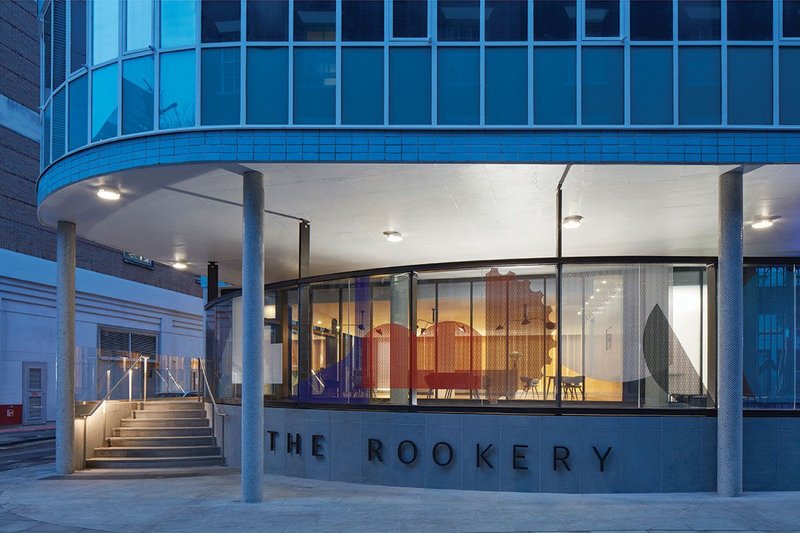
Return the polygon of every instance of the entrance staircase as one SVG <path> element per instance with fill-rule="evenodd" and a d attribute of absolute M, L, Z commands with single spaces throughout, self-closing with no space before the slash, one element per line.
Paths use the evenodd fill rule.
<path fill-rule="evenodd" d="M 120 469 L 137 468 L 145 469 L 172 467 L 203 467 L 224 465 L 224 459 L 217 444 L 203 404 L 194 399 L 188 400 L 159 400 L 139 402 L 138 409 L 132 411 L 132 418 L 122 419 L 121 426 L 113 429 L 112 436 L 106 439 L 107 447 L 94 448 L 94 456 L 86 461 L 86 468 Z"/>

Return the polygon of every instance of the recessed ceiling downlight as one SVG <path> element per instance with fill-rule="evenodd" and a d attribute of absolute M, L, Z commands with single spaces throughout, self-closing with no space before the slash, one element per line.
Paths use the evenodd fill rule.
<path fill-rule="evenodd" d="M 400 232 L 388 230 L 383 232 L 383 234 L 389 242 L 399 242 L 403 240 L 403 236 Z"/>
<path fill-rule="evenodd" d="M 583 217 L 579 215 L 572 215 L 564 218 L 561 226 L 565 229 L 575 229 L 580 227 L 582 223 Z"/>
<path fill-rule="evenodd" d="M 768 228 L 774 225 L 774 221 L 780 218 L 780 216 L 762 216 L 758 218 L 757 217 L 756 221 L 751 224 L 751 227 L 755 229 L 763 229 Z"/>
<path fill-rule="evenodd" d="M 120 191 L 117 188 L 104 186 L 98 189 L 96 194 L 100 198 L 109 201 L 115 201 L 120 199 L 121 195 Z"/>
<path fill-rule="evenodd" d="M 188 266 L 185 262 L 177 261 L 172 264 L 173 268 L 177 270 L 186 270 Z"/>

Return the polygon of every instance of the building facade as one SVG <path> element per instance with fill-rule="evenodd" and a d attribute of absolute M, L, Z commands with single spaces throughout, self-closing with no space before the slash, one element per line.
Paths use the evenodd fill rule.
<path fill-rule="evenodd" d="M 40 221 L 58 229 L 67 251 L 72 232 L 101 243 L 117 243 L 158 260 L 212 273 L 239 288 L 211 300 L 206 309 L 206 355 L 214 395 L 226 413 L 228 462 L 241 467 L 244 500 L 258 500 L 263 471 L 347 481 L 453 488 L 592 492 L 718 490 L 722 493 L 797 488 L 797 299 L 796 178 L 800 156 L 800 2 L 793 0 L 398 0 L 148 1 L 132 2 L 42 2 L 42 165 L 37 196 Z M 69 253 L 60 274 L 70 275 Z"/>
<path fill-rule="evenodd" d="M 40 225 L 36 212 L 36 180 L 39 173 L 40 142 L 42 133 L 39 112 L 40 79 L 39 32 L 36 2 L 3 2 L 0 6 L 0 35 L 2 50 L 0 61 L 0 247 L 0 406 L 0 424 L 40 424 L 54 421 L 56 413 L 55 236 L 53 231 Z M 202 349 L 201 289 L 193 277 L 162 264 L 153 264 L 146 268 L 125 262 L 121 251 L 82 239 L 78 241 L 78 327 L 76 342 L 80 356 L 78 372 L 82 379 L 76 398 L 80 400 L 92 400 L 105 395 L 105 370 L 114 368 L 114 360 L 138 348 L 154 356 L 161 354 L 197 355 Z"/>

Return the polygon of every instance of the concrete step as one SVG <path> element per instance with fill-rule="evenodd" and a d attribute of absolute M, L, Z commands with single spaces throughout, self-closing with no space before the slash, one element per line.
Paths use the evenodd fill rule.
<path fill-rule="evenodd" d="M 108 440 L 111 446 L 128 447 L 145 447 L 149 446 L 158 447 L 164 446 L 168 447 L 179 446 L 212 446 L 215 444 L 213 436 L 139 436 L 135 437 L 131 436 L 124 436 L 122 437 L 109 437 Z"/>
<path fill-rule="evenodd" d="M 143 419 L 123 418 L 121 421 L 121 427 L 208 427 L 209 421 L 205 418 L 163 418 Z"/>
<path fill-rule="evenodd" d="M 204 409 L 204 405 L 203 402 L 198 402 L 196 398 L 191 399 L 179 400 L 172 399 L 158 400 L 149 400 L 142 405 L 142 401 L 137 403 L 145 410 L 171 410 L 175 409 L 179 410 L 198 409 Z"/>
<path fill-rule="evenodd" d="M 150 446 L 124 447 L 118 446 L 114 447 L 95 448 L 94 453 L 94 458 L 120 457 L 137 458 L 167 458 L 203 456 L 203 457 L 218 456 L 221 454 L 219 446 Z"/>
<path fill-rule="evenodd" d="M 127 468 L 159 468 L 182 467 L 211 466 L 218 466 L 223 465 L 223 457 L 219 456 L 192 456 L 188 457 L 164 457 L 160 458 L 130 457 L 113 457 L 95 458 L 87 459 L 86 464 L 88 468 L 126 469 Z"/>
<path fill-rule="evenodd" d="M 134 418 L 138 419 L 165 418 L 206 418 L 206 413 L 204 409 L 187 409 L 151 410 L 134 410 Z"/>
<path fill-rule="evenodd" d="M 138 427 L 126 427 L 114 428 L 113 433 L 113 437 L 159 437 L 182 436 L 213 436 L 212 427 L 152 427 L 140 426 Z"/>

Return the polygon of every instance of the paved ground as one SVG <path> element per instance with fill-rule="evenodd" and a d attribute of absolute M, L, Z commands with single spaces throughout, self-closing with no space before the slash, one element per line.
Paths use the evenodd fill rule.
<path fill-rule="evenodd" d="M 639 531 L 676 533 L 680 531 L 800 531 L 800 493 L 760 493 L 729 500 L 709 494 L 633 495 L 570 495 L 475 492 L 369 486 L 268 476 L 265 483 L 266 501 L 260 504 L 239 503 L 239 474 L 226 468 L 206 469 L 199 475 L 185 471 L 127 474 L 112 474 L 107 471 L 83 472 L 67 477 L 53 476 L 52 465 L 38 465 L 0 473 L 0 532 L 29 531 L 260 531 L 264 532 L 369 531 L 445 532 L 450 531 Z"/>

